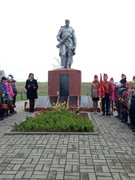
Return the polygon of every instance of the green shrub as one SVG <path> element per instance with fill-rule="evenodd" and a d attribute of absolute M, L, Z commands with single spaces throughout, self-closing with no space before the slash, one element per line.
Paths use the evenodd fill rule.
<path fill-rule="evenodd" d="M 51 111 L 42 112 L 32 115 L 34 116 L 28 117 L 27 117 L 25 121 L 18 125 L 16 123 L 13 127 L 13 130 L 11 131 L 32 132 L 36 131 L 39 132 L 61 132 L 93 132 L 94 130 L 94 126 L 86 115 L 80 114 L 80 115 L 72 113 L 71 111 L 65 110 L 53 110 Z"/>
<path fill-rule="evenodd" d="M 75 111 L 70 111 L 65 108 L 64 109 L 62 105 L 62 108 L 59 109 L 55 108 L 54 110 L 50 111 L 42 111 L 35 114 L 30 117 L 26 117 L 26 120 L 20 124 L 19 125 L 15 124 L 12 131 L 31 132 L 72 132 L 93 132 L 94 130 L 94 126 L 88 117 L 86 113 L 75 113 Z"/>

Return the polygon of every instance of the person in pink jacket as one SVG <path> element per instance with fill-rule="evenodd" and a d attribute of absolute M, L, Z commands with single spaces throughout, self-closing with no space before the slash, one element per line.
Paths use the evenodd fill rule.
<path fill-rule="evenodd" d="M 115 88 L 114 79 L 112 78 L 110 78 L 110 83 L 112 87 L 112 90 L 110 96 L 110 115 L 113 115 L 113 110 L 115 99 Z"/>
<path fill-rule="evenodd" d="M 12 83 L 11 80 L 7 80 L 7 82 L 5 83 L 8 93 L 9 100 L 11 100 L 12 102 L 14 94 L 13 89 L 11 83 Z"/>
<path fill-rule="evenodd" d="M 6 87 L 8 94 L 8 103 L 9 109 L 7 109 L 11 112 L 7 114 L 11 115 L 13 113 L 14 109 L 12 108 L 13 100 L 14 95 L 15 95 L 13 91 L 12 84 L 12 79 L 8 78 L 5 84 L 6 86 Z"/>

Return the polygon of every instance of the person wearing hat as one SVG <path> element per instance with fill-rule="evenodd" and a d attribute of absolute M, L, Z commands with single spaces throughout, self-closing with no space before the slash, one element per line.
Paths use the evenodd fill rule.
<path fill-rule="evenodd" d="M 121 86 L 122 88 L 126 88 L 126 84 L 127 80 L 126 79 L 126 75 L 125 74 L 121 74 L 121 81 L 120 79 Z"/>
<path fill-rule="evenodd" d="M 126 75 L 122 73 L 121 76 L 120 84 L 121 83 L 119 90 L 119 95 L 121 100 L 123 97 L 123 92 L 127 90 L 126 86 L 127 80 L 126 79 Z M 119 114 L 119 119 L 123 121 L 124 120 L 123 117 L 123 105 L 120 100 L 119 105 L 120 105 Z"/>
<path fill-rule="evenodd" d="M 10 113 L 11 114 L 17 113 L 16 112 L 12 106 L 13 104 L 13 99 L 15 95 L 13 91 L 12 81 L 13 81 L 11 77 L 8 77 L 7 79 L 6 86 L 8 93 L 8 101 Z"/>
<path fill-rule="evenodd" d="M 102 110 L 103 114 L 102 114 L 104 117 L 106 111 L 106 115 L 109 116 L 110 114 L 109 115 L 110 105 L 110 96 L 112 91 L 112 87 L 109 81 L 108 80 L 108 75 L 104 73 L 103 80 L 104 93 L 104 97 L 102 99 Z"/>
<path fill-rule="evenodd" d="M 133 76 L 133 82 L 135 82 L 135 76 Z"/>
<path fill-rule="evenodd" d="M 135 83 L 133 83 L 133 87 L 134 91 L 132 92 L 130 104 L 129 113 L 131 128 L 134 133 L 135 131 Z"/>
<path fill-rule="evenodd" d="M 3 102 L 4 104 L 8 104 L 8 100 L 9 96 L 8 95 L 8 91 L 6 85 L 7 78 L 6 77 L 2 77 L 2 82 L 3 96 Z M 10 116 L 12 114 L 9 113 L 9 109 L 6 109 L 4 113 L 6 116 Z"/>
<path fill-rule="evenodd" d="M 110 96 L 110 115 L 113 115 L 113 110 L 115 99 L 115 90 L 116 86 L 115 86 L 113 77 L 111 78 L 110 79 L 111 88 L 112 90 Z"/>
<path fill-rule="evenodd" d="M 4 115 L 3 110 L 1 107 L 2 107 L 3 99 L 3 92 L 1 80 L 0 81 L 0 121 L 4 119 L 3 116 Z"/>
<path fill-rule="evenodd" d="M 37 92 L 38 88 L 38 84 L 36 79 L 34 79 L 34 74 L 33 73 L 29 73 L 28 80 L 27 78 L 25 87 L 27 91 L 27 99 L 29 99 L 29 102 L 30 112 L 34 112 L 35 99 L 39 98 L 38 97 Z"/>
<path fill-rule="evenodd" d="M 15 106 L 16 102 L 17 90 L 17 89 L 15 84 L 16 80 L 14 80 L 14 78 L 12 74 L 9 74 L 8 77 L 12 79 L 11 83 L 14 95 L 13 98 L 12 102 Z M 12 113 L 17 113 L 17 110 L 16 112 L 13 108 Z"/>
<path fill-rule="evenodd" d="M 91 97 L 93 102 L 93 111 L 96 115 L 98 108 L 99 94 L 98 87 L 99 89 L 99 83 L 97 74 L 96 76 L 95 74 L 94 79 L 91 85 L 90 94 Z"/>

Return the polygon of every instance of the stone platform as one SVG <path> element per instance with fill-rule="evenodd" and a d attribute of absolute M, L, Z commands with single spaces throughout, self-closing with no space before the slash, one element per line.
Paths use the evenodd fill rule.
<path fill-rule="evenodd" d="M 38 96 L 40 97 L 36 100 L 34 109 L 36 110 L 34 111 L 47 110 L 52 110 L 53 108 L 53 103 L 57 103 L 62 102 L 60 103 L 66 102 L 67 106 L 67 109 L 70 109 L 74 104 L 74 106 L 79 105 L 80 108 L 81 106 L 81 111 L 93 112 L 93 103 L 91 98 L 89 97 L 91 96 Z M 29 103 L 27 100 L 24 105 L 24 107 L 25 111 L 29 111 Z M 99 105 L 98 112 L 100 112 L 100 102 Z"/>
<path fill-rule="evenodd" d="M 118 114 L 116 113 L 111 116 L 102 116 L 101 113 L 95 114 L 91 112 L 87 112 L 95 127 L 96 132 L 98 132 L 98 135 L 84 135 L 82 132 L 82 135 L 58 135 L 54 134 L 50 135 L 3 135 L 6 133 L 11 131 L 14 124 L 19 124 L 32 114 L 28 112 L 24 112 L 24 101 L 16 102 L 16 109 L 17 113 L 11 116 L 7 117 L 2 121 L 0 121 L 0 180 L 135 180 L 135 132 L 132 131 L 127 124 L 123 123 L 117 118 L 114 117 Z"/>

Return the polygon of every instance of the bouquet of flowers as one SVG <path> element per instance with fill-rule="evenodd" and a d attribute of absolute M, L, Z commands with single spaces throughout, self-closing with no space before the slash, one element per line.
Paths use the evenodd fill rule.
<path fill-rule="evenodd" d="M 117 111 L 117 107 L 115 106 L 114 105 L 113 111 Z"/>
<path fill-rule="evenodd" d="M 11 105 L 11 106 L 13 109 L 16 108 L 16 105 L 12 104 Z"/>
<path fill-rule="evenodd" d="M 1 109 L 6 109 L 4 110 L 8 109 L 8 104 L 2 104 Z"/>

